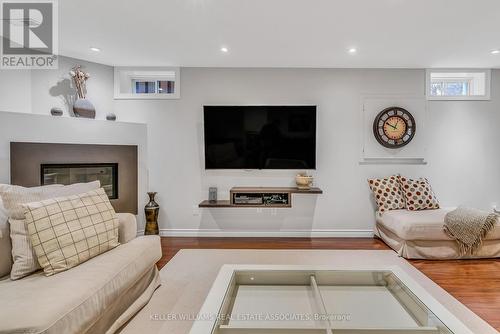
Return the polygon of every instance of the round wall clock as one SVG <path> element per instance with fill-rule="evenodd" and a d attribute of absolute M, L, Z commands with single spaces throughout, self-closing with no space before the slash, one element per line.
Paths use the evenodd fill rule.
<path fill-rule="evenodd" d="M 406 109 L 399 107 L 389 107 L 380 112 L 375 119 L 373 125 L 373 129 L 374 135 L 378 142 L 385 147 L 390 148 L 399 148 L 408 144 L 414 137 L 416 129 L 416 124 L 412 115 Z"/>

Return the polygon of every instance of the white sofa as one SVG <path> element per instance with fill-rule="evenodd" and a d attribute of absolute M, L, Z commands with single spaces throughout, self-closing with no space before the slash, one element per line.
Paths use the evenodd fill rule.
<path fill-rule="evenodd" d="M 447 259 L 470 258 L 493 258 L 500 257 L 500 224 L 498 221 L 493 230 L 489 232 L 483 241 L 483 245 L 474 256 L 467 256 L 461 257 L 457 243 L 444 232 L 444 218 L 446 214 L 455 208 L 440 208 L 442 209 L 417 211 L 401 210 L 393 210 L 384 212 L 382 215 L 377 215 L 376 226 L 376 235 L 381 239 L 401 256 L 408 259 Z"/>
<path fill-rule="evenodd" d="M 22 279 L 13 281 L 7 277 L 0 280 L 0 333 L 114 333 L 146 304 L 160 283 L 156 262 L 162 257 L 160 238 L 156 236 L 148 236 L 136 237 L 137 228 L 135 216 L 128 214 L 119 214 L 119 246 L 67 271 L 47 277 L 40 271 Z M 10 260 L 10 240 L 5 223 L 0 228 L 0 264 L 5 265 Z"/>

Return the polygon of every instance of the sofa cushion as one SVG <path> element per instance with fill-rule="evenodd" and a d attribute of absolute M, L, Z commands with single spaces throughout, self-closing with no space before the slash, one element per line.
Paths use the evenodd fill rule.
<path fill-rule="evenodd" d="M 25 220 L 32 244 L 40 264 L 47 276 L 67 270 L 111 249 L 118 245 L 118 219 L 106 193 L 102 187 L 82 194 L 55 198 L 26 204 Z"/>
<path fill-rule="evenodd" d="M 378 212 L 381 213 L 390 210 L 394 210 L 401 209 L 405 208 L 404 196 L 401 190 L 400 184 L 398 179 L 400 175 L 395 175 L 385 178 L 381 178 L 369 179 L 368 182 L 369 186 L 373 193 L 376 202 L 378 207 Z"/>
<path fill-rule="evenodd" d="M 404 177 L 399 177 L 399 182 L 401 183 L 401 187 L 405 197 L 406 208 L 411 211 L 420 210 L 439 209 L 439 203 L 435 195 L 429 182 L 426 178 L 412 179 Z"/>
<path fill-rule="evenodd" d="M 456 208 L 440 208 L 442 209 L 417 211 L 399 210 L 388 211 L 378 216 L 377 223 L 383 227 L 396 235 L 400 238 L 406 240 L 452 240 L 444 231 L 444 216 L 448 213 Z M 485 239 L 490 240 L 500 239 L 500 223 L 497 222 L 494 229 L 488 233 Z"/>
<path fill-rule="evenodd" d="M 0 187 L 0 194 L 9 217 L 10 229 L 10 237 L 12 245 L 12 258 L 13 262 L 11 272 L 11 279 L 19 279 L 41 268 L 38 262 L 31 243 L 24 220 L 24 204 L 56 197 L 74 195 L 100 188 L 100 181 L 92 181 L 94 182 L 74 184 L 66 186 L 60 185 L 50 185 L 46 186 L 29 188 L 2 184 Z"/>
<path fill-rule="evenodd" d="M 84 333 L 96 323 L 108 310 L 119 297 L 126 293 L 131 286 L 161 258 L 161 248 L 158 236 L 145 236 L 136 238 L 67 271 L 51 276 L 45 276 L 40 272 L 16 281 L 0 281 L 0 299 L 3 303 L 0 307 L 0 330 L 6 333 L 42 333 L 46 334 L 59 333 Z M 115 319 L 121 315 L 116 313 Z"/>

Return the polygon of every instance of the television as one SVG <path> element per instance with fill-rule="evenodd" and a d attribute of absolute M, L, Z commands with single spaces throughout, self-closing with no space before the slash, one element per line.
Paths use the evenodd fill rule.
<path fill-rule="evenodd" d="M 316 168 L 316 106 L 204 106 L 204 129 L 205 169 L 288 169 L 307 170 Z"/>

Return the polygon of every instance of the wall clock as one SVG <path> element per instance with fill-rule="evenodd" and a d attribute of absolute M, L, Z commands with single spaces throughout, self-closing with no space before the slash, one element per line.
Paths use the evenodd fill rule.
<path fill-rule="evenodd" d="M 411 142 L 415 134 L 416 128 L 416 124 L 412 114 L 405 109 L 400 107 L 390 107 L 381 111 L 376 117 L 373 124 L 373 129 L 374 135 L 378 142 L 385 147 L 390 148 L 399 148 L 404 146 Z"/>

